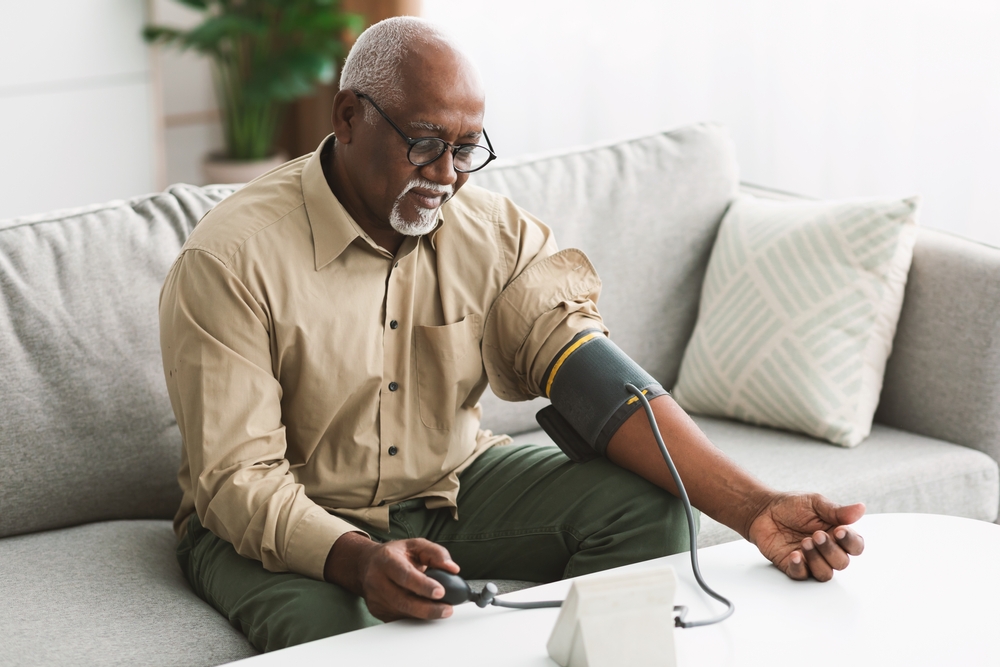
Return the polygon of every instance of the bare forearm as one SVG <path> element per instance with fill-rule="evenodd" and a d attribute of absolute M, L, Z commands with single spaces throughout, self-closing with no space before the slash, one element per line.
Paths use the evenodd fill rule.
<path fill-rule="evenodd" d="M 747 539 L 750 524 L 775 495 L 773 491 L 738 466 L 713 445 L 686 413 L 670 396 L 666 395 L 650 401 L 659 428 L 693 505 L 715 519 L 732 528 Z M 640 408 L 622 426 L 609 442 L 606 456 L 613 462 L 639 475 L 676 495 L 677 489 L 656 443 L 644 411 Z"/>

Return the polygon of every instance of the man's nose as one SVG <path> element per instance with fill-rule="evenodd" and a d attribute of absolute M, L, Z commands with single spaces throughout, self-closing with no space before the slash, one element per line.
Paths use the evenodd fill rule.
<path fill-rule="evenodd" d="M 442 155 L 437 159 L 421 168 L 422 175 L 429 180 L 441 185 L 446 186 L 454 184 L 457 180 L 458 175 L 454 168 L 454 163 L 452 151 L 446 149 Z"/>

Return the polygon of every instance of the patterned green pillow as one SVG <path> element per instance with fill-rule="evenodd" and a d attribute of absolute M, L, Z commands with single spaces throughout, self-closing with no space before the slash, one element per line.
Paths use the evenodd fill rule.
<path fill-rule="evenodd" d="M 901 307 L 916 234 L 915 213 L 919 199 L 834 201 L 772 201 L 743 196 L 734 201 L 723 220 L 709 261 L 696 327 L 684 355 L 674 397 L 685 410 L 805 433 L 847 447 L 854 447 L 869 435 Z"/>

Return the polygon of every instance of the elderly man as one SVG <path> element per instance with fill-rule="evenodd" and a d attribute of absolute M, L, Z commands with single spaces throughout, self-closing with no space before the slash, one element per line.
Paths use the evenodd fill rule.
<path fill-rule="evenodd" d="M 440 31 L 419 19 L 399 18 L 378 23 L 360 36 L 344 67 L 333 111 L 334 133 L 315 152 L 270 172 L 222 202 L 198 225 L 166 278 L 160 308 L 164 370 L 185 448 L 179 478 L 184 497 L 176 518 L 179 561 L 193 589 L 266 651 L 401 617 L 449 617 L 441 585 L 423 574 L 428 566 L 477 577 L 498 577 L 542 581 L 584 574 L 689 548 L 683 512 L 645 415 L 602 389 L 608 382 L 622 384 L 586 359 L 644 374 L 609 342 L 595 303 L 599 280 L 582 252 L 557 249 L 549 228 L 504 198 L 465 183 L 494 157 L 483 125 L 484 91 L 476 70 Z M 862 539 L 850 527 L 865 511 L 862 505 L 839 507 L 819 496 L 780 494 L 765 487 L 727 460 L 656 383 L 647 377 L 653 409 L 694 505 L 749 538 L 788 577 L 826 580 L 862 550 Z M 489 381 L 505 397 L 551 396 L 575 429 L 598 401 L 610 402 L 615 418 L 598 424 L 591 444 L 604 456 L 574 464 L 556 447 L 508 446 L 509 439 L 480 429 L 478 400 Z M 585 376 L 586 384 L 559 379 Z"/>

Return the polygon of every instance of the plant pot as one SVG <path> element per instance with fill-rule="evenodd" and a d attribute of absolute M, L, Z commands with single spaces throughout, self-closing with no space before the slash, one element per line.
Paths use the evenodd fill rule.
<path fill-rule="evenodd" d="M 208 154 L 202 164 L 203 174 L 206 184 L 229 184 L 246 183 L 283 164 L 288 158 L 284 153 L 280 152 L 271 157 L 260 160 L 231 160 L 223 158 L 216 154 Z"/>

